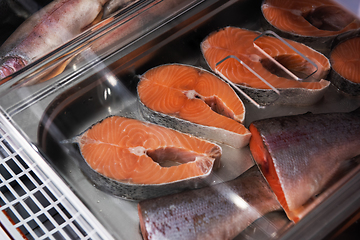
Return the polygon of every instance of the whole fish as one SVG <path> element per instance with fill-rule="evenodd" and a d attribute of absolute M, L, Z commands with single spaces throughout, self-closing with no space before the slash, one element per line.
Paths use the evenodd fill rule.
<path fill-rule="evenodd" d="M 179 239 L 183 240 L 204 239 L 232 239 L 253 222 L 265 214 L 269 212 L 282 209 L 268 185 L 256 166 L 254 166 L 236 179 L 231 181 L 200 189 L 188 191 L 163 197 L 141 201 L 138 205 L 138 210 L 140 221 L 141 231 L 144 239 L 150 239 L 154 240 L 163 239 Z"/>
<path fill-rule="evenodd" d="M 249 128 L 252 134 L 250 142 L 250 149 L 253 156 L 290 219 L 294 221 L 297 221 L 305 203 L 317 194 L 319 194 L 345 161 L 350 159 L 360 154 L 360 108 L 350 113 L 330 113 L 316 114 L 308 113 L 300 115 L 271 118 L 256 121 L 250 124 Z"/>
<path fill-rule="evenodd" d="M 104 13 L 107 15 L 115 9 L 126 5 L 135 0 L 55 0 L 33 15 L 22 24 L 16 30 L 4 43 L 0 48 L 0 79 L 1 79 L 13 73 L 65 43 L 79 34 L 89 26 L 95 22 L 100 21 Z"/>

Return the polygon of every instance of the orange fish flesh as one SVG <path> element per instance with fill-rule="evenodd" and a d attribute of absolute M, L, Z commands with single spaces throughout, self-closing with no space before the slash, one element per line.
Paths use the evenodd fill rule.
<path fill-rule="evenodd" d="M 297 35 L 306 36 L 324 37 L 331 36 L 335 36 L 348 31 L 351 30 L 360 28 L 360 21 L 348 11 L 343 8 L 336 2 L 329 0 L 265 0 L 262 5 L 262 12 L 266 20 L 273 26 L 279 30 Z"/>
<path fill-rule="evenodd" d="M 176 64 L 169 64 L 156 67 L 143 74 L 137 88 L 143 116 L 147 119 L 156 123 L 204 138 L 222 143 L 238 148 L 243 147 L 247 145 L 250 137 L 250 132 L 242 125 L 245 115 L 245 107 L 240 99 L 229 85 L 214 75 L 202 69 L 186 65 Z"/>
<path fill-rule="evenodd" d="M 330 55 L 330 60 L 332 67 L 332 69 L 329 76 L 329 80 L 337 87 L 341 90 L 352 95 L 360 95 L 360 37 L 355 37 L 344 41 L 338 44 L 332 51 Z"/>
<path fill-rule="evenodd" d="M 170 129 L 134 119 L 131 119 L 118 116 L 111 116 L 94 125 L 78 137 L 78 143 L 82 156 L 90 167 L 98 173 L 110 179 L 117 181 L 121 187 L 121 183 L 137 185 L 164 185 L 179 182 L 187 181 L 193 179 L 206 178 L 212 171 L 220 166 L 221 148 L 217 145 L 201 139 Z"/>
<path fill-rule="evenodd" d="M 268 36 L 263 36 L 256 40 L 256 44 L 268 54 L 296 75 L 301 78 L 311 75 L 306 81 L 295 80 L 285 73 L 276 68 L 274 64 L 254 46 L 254 39 L 260 35 L 260 33 L 244 29 L 233 27 L 226 27 L 209 35 L 201 44 L 201 49 L 206 60 L 211 69 L 223 77 L 240 86 L 244 86 L 259 94 L 256 92 L 267 90 L 271 90 L 270 87 L 261 80 L 239 62 L 236 59 L 230 58 L 219 64 L 219 62 L 229 56 L 235 56 L 246 64 L 270 84 L 274 87 L 280 90 L 280 95 L 287 96 L 286 90 L 291 89 L 294 100 L 288 99 L 284 99 L 284 103 L 304 105 L 310 104 L 314 101 L 318 100 L 322 95 L 324 90 L 328 87 L 330 83 L 322 78 L 326 77 L 330 68 L 330 62 L 324 55 L 300 43 L 289 40 L 285 40 L 317 65 L 318 69 L 314 74 L 312 74 L 316 69 L 314 66 L 278 39 Z M 315 99 L 309 103 L 306 97 L 304 99 L 303 95 L 316 95 Z M 297 92 L 296 89 L 302 89 Z"/>

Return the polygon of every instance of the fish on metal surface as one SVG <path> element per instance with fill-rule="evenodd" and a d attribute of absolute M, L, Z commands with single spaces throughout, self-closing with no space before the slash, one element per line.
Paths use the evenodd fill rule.
<path fill-rule="evenodd" d="M 245 29 L 234 27 L 226 27 L 210 34 L 204 40 L 201 44 L 201 49 L 205 59 L 210 68 L 224 78 L 234 83 L 253 99 L 260 104 L 268 104 L 272 103 L 281 105 L 310 105 L 317 101 L 322 97 L 330 82 L 324 79 L 328 74 L 330 67 L 329 60 L 322 54 L 300 43 L 289 40 L 284 40 L 310 60 L 317 66 L 317 71 L 315 66 L 299 55 L 292 49 L 281 41 L 281 40 L 271 36 L 265 36 L 259 37 L 261 33 Z M 274 64 L 273 58 L 301 80 L 295 79 Z M 239 61 L 233 58 L 225 59 L 229 56 L 235 56 L 256 73 L 256 75 L 248 69 Z M 278 95 L 272 87 L 277 89 L 281 95 Z M 256 42 L 257 48 L 253 43 L 258 36 Z M 262 79 L 266 80 L 268 84 L 264 83 Z M 268 56 L 264 55 L 264 51 Z M 304 80 L 300 78 L 308 78 Z"/>
<path fill-rule="evenodd" d="M 352 112 L 346 113 L 328 113 L 316 114 L 308 113 L 300 115 L 277 117 L 255 121 L 250 124 L 249 128 L 252 133 L 252 137 L 250 141 L 250 149 L 253 156 L 290 219 L 294 221 L 298 221 L 301 212 L 305 203 L 321 191 L 324 186 L 328 183 L 340 167 L 342 163 L 360 154 L 360 108 Z"/>
<path fill-rule="evenodd" d="M 187 191 L 177 194 L 141 201 L 138 205 L 138 211 L 142 235 L 144 239 L 185 239 L 189 240 L 198 239 L 232 239 L 241 232 L 253 222 L 267 213 L 281 209 L 281 207 L 276 198 L 256 166 L 254 166 L 237 178 L 231 181 L 200 189 Z"/>
<path fill-rule="evenodd" d="M 31 16 L 22 24 L 15 31 L 4 43 L 0 48 L 0 79 L 10 75 L 20 69 L 70 40 L 82 32 L 92 24 L 101 20 L 105 8 L 106 15 L 118 7 L 124 6 L 135 0 L 55 0 Z"/>
<path fill-rule="evenodd" d="M 242 148 L 248 144 L 250 137 L 250 132 L 246 129 L 242 123 L 245 117 L 245 107 L 240 99 L 229 85 L 211 73 L 203 69 L 187 65 L 177 64 L 169 64 L 156 67 L 149 70 L 141 76 L 137 89 L 140 102 L 140 108 L 144 118 L 152 122 L 203 138 L 213 141 L 226 144 L 235 148 Z"/>
<path fill-rule="evenodd" d="M 76 138 L 83 160 L 83 170 L 94 183 L 115 195 L 129 199 L 138 200 L 178 192 L 186 188 L 194 188 L 208 184 L 207 180 L 211 178 L 212 170 L 220 167 L 220 161 L 222 150 L 220 146 L 198 138 L 170 129 L 134 119 L 117 116 L 113 116 L 105 119 L 91 127 L 82 134 Z"/>

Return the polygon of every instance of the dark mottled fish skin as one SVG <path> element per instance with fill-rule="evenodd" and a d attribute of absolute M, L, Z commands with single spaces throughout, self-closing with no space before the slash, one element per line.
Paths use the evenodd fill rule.
<path fill-rule="evenodd" d="M 187 191 L 181 193 L 153 199 L 142 201 L 138 204 L 138 208 L 141 228 L 144 239 L 179 239 L 183 240 L 202 239 L 232 239 L 257 219 L 269 212 L 281 209 L 280 205 L 256 165 L 236 179 L 228 182 L 196 190 Z"/>
<path fill-rule="evenodd" d="M 262 142 L 256 141 L 250 141 L 250 148 L 255 160 L 259 165 L 263 173 L 268 180 L 273 190 L 278 196 L 279 192 L 283 192 L 288 206 L 284 206 L 280 196 L 279 200 L 282 204 L 290 219 L 297 219 L 296 212 L 312 197 L 319 193 L 319 192 L 337 171 L 343 162 L 352 158 L 360 154 L 360 107 L 356 110 L 349 113 L 331 113 L 315 114 L 309 113 L 293 116 L 279 117 L 255 121 L 250 126 L 250 130 L 255 137 L 260 136 Z M 269 172 L 269 167 L 272 161 L 281 186 L 272 185 L 269 180 L 273 176 Z M 259 153 L 255 148 L 260 145 L 263 145 L 263 149 L 269 154 L 265 159 L 260 156 L 266 152 Z"/>
<path fill-rule="evenodd" d="M 330 80 L 333 85 L 341 91 L 354 96 L 359 96 L 360 94 L 360 84 L 358 83 L 353 82 L 347 79 L 342 76 L 336 71 L 332 68 L 331 68 L 328 79 Z"/>

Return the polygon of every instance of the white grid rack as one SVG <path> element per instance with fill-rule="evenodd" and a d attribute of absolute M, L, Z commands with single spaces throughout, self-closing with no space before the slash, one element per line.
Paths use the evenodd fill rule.
<path fill-rule="evenodd" d="M 4 115 L 1 115 L 0 124 L 0 222 L 0 237 L 10 239 L 106 239 L 114 239 L 109 234 L 82 203 L 46 163 L 39 154 L 37 154 L 43 161 L 35 161 L 29 156 L 28 149 L 24 149 L 23 144 L 19 145 L 19 136 L 14 137 L 7 132 L 2 124 L 4 119 Z M 10 132 L 15 131 L 12 128 Z"/>

